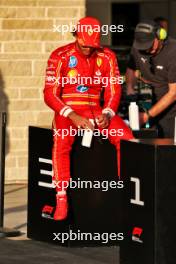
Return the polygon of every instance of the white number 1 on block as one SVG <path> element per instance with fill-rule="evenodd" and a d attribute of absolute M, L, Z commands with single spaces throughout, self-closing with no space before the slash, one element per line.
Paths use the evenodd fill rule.
<path fill-rule="evenodd" d="M 130 199 L 130 201 L 132 204 L 141 205 L 139 206 L 144 206 L 144 201 L 141 201 L 140 198 L 140 179 L 132 177 L 130 178 L 132 183 L 133 181 L 135 184 L 135 197 L 134 199 Z"/>

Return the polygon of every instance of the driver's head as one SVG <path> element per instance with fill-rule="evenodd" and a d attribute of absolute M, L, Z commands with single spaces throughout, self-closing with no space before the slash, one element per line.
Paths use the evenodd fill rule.
<path fill-rule="evenodd" d="M 167 31 L 166 33 L 165 29 L 161 28 L 152 21 L 148 21 L 146 22 L 142 22 L 136 25 L 133 47 L 142 52 L 150 54 L 156 54 L 160 46 L 164 39 L 166 39 L 167 35 Z"/>
<path fill-rule="evenodd" d="M 94 49 L 99 48 L 100 48 L 100 36 L 101 36 L 100 32 L 101 26 L 100 21 L 93 17 L 85 17 L 81 19 L 80 19 L 77 24 L 75 34 L 74 34 L 76 38 L 77 44 L 81 51 L 84 55 L 90 55 Z"/>

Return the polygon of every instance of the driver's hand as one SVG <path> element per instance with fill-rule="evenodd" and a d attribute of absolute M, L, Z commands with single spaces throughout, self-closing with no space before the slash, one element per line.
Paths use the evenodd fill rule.
<path fill-rule="evenodd" d="M 102 128 L 104 128 L 108 127 L 110 123 L 110 119 L 109 115 L 105 114 L 102 114 L 96 117 L 97 125 Z"/>
<path fill-rule="evenodd" d="M 90 122 L 88 118 L 83 117 L 79 115 L 75 112 L 73 112 L 75 111 L 71 112 L 68 116 L 76 127 L 85 129 L 89 129 L 93 130 L 94 128 L 93 124 Z"/>

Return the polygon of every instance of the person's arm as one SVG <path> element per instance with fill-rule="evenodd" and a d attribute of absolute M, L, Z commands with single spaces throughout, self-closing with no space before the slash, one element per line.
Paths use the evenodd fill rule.
<path fill-rule="evenodd" d="M 136 65 L 135 59 L 132 53 L 130 55 L 129 61 L 127 66 L 126 75 L 125 73 L 126 81 L 126 91 L 127 95 L 130 95 L 135 93 L 135 92 L 134 88 L 137 81 L 137 78 L 135 72 L 137 68 Z"/>
<path fill-rule="evenodd" d="M 153 105 L 149 111 L 148 110 L 149 115 L 148 115 L 145 113 L 140 114 L 140 118 L 141 124 L 146 123 L 148 120 L 149 116 L 154 117 L 158 116 L 161 113 L 165 110 L 173 103 L 176 101 L 176 59 L 175 50 L 171 52 L 173 53 L 168 54 L 168 63 L 167 67 L 168 71 L 168 77 L 167 75 L 168 81 L 168 91 L 157 103 Z"/>
<path fill-rule="evenodd" d="M 107 61 L 104 77 L 108 79 L 108 81 L 105 87 L 104 94 L 104 104 L 103 108 L 102 113 L 107 113 L 112 117 L 115 115 L 119 105 L 121 96 L 121 95 L 120 74 L 117 61 L 116 56 L 113 52 L 109 52 L 107 55 Z"/>
<path fill-rule="evenodd" d="M 93 126 L 89 119 L 83 117 L 74 112 L 72 108 L 64 103 L 60 97 L 62 86 L 62 62 L 61 58 L 58 54 L 57 52 L 53 52 L 50 57 L 48 61 L 48 65 L 46 71 L 46 78 L 44 92 L 44 100 L 47 105 L 57 113 L 58 113 L 62 116 L 70 118 L 73 123 L 76 127 L 88 128 L 93 130 Z"/>
<path fill-rule="evenodd" d="M 125 78 L 126 76 L 126 91 L 127 95 L 130 95 L 135 93 L 134 89 L 137 79 L 135 74 L 135 70 L 128 68 L 127 67 Z"/>
<path fill-rule="evenodd" d="M 62 74 L 62 61 L 60 56 L 54 51 L 49 58 L 47 67 L 46 71 L 46 75 L 44 91 L 44 100 L 47 105 L 57 113 L 58 113 L 63 116 L 67 117 L 69 113 L 73 111 L 70 106 L 68 106 L 62 101 L 60 97 L 62 86 L 61 82 Z"/>
<path fill-rule="evenodd" d="M 169 91 L 155 104 L 154 104 L 148 112 L 148 114 L 146 113 L 140 113 L 140 118 L 141 124 L 146 123 L 148 121 L 149 117 L 155 117 L 161 113 L 166 109 L 173 103 L 176 101 L 176 83 L 169 83 Z"/>
<path fill-rule="evenodd" d="M 121 96 L 121 95 L 120 74 L 117 61 L 116 56 L 112 51 L 106 51 L 106 63 L 104 77 L 108 79 L 108 81 L 106 84 L 104 91 L 104 104 L 102 112 L 102 114 L 97 117 L 97 121 L 98 125 L 102 128 L 104 128 L 108 127 L 111 118 L 115 115 L 119 105 Z"/>

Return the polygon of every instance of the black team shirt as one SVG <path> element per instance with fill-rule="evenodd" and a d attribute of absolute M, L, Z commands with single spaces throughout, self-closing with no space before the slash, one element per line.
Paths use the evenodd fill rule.
<path fill-rule="evenodd" d="M 176 83 L 176 39 L 168 38 L 164 43 L 164 45 L 159 53 L 153 56 L 144 54 L 133 48 L 132 48 L 129 62 L 127 67 L 133 70 L 139 70 L 142 74 L 145 79 L 150 82 L 154 89 L 154 96 L 157 101 L 164 95 L 168 92 L 169 87 L 168 84 L 171 83 Z M 162 115 L 172 116 L 176 116 L 176 101 L 166 109 Z"/>

